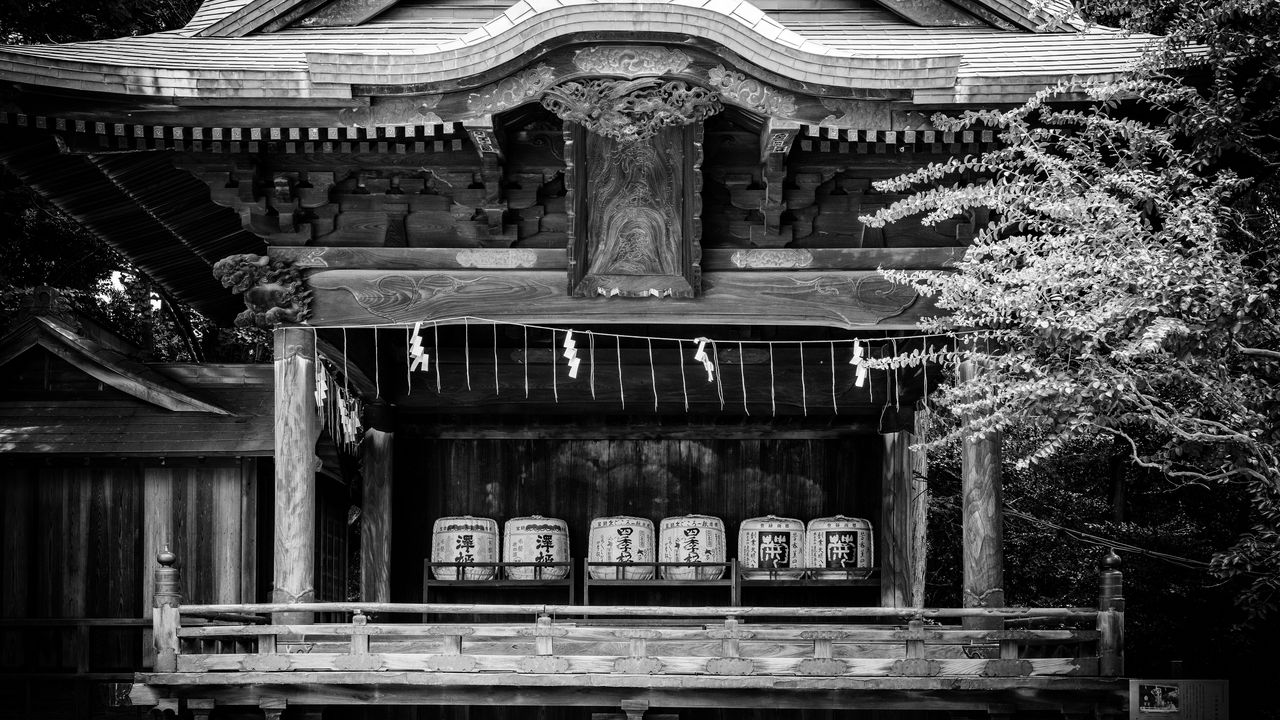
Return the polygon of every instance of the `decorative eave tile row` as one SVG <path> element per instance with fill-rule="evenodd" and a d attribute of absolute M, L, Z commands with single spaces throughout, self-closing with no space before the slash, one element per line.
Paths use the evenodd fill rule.
<path fill-rule="evenodd" d="M 417 153 L 462 151 L 467 133 L 462 123 L 408 126 L 306 128 L 302 127 L 190 127 L 115 123 L 51 117 L 8 112 L 0 114 L 0 124 L 21 128 L 30 128 L 93 138 L 89 143 L 105 149 L 124 150 L 175 150 L 189 152 L 258 152 L 265 143 L 289 153 L 370 152 Z M 994 140 L 992 131 L 965 131 L 957 133 L 928 130 L 886 130 L 814 125 L 802 125 L 799 148 L 804 151 L 875 153 L 891 152 L 921 147 L 987 144 Z"/>
<path fill-rule="evenodd" d="M 865 130 L 826 126 L 803 125 L 797 147 L 806 152 L 872 154 L 896 153 L 912 151 L 951 152 L 977 152 L 995 142 L 994 131 L 975 131 L 949 132 L 933 130 Z"/>
<path fill-rule="evenodd" d="M 288 153 L 421 153 L 462 151 L 466 132 L 460 123 L 412 126 L 302 128 L 254 127 L 190 127 L 113 123 L 10 113 L 0 113 L 0 124 L 72 134 L 72 144 L 95 144 L 102 149 L 125 150 L 174 150 L 186 152 L 258 152 L 265 144 Z"/>

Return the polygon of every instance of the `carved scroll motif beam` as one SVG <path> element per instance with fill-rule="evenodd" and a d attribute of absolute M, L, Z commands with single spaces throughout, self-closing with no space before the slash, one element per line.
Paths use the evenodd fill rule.
<path fill-rule="evenodd" d="M 419 271 L 321 270 L 308 276 L 314 299 L 310 322 L 316 326 L 399 323 L 456 318 L 468 315 L 504 321 L 544 323 L 622 323 L 642 321 L 657 324 L 750 324 L 817 325 L 843 328 L 912 329 L 919 319 L 936 312 L 928 298 L 920 298 L 909 288 L 888 282 L 876 271 L 834 272 L 802 272 L 752 271 L 722 272 L 706 282 L 699 299 L 668 299 L 654 303 L 587 302 L 566 295 L 562 271 Z"/>

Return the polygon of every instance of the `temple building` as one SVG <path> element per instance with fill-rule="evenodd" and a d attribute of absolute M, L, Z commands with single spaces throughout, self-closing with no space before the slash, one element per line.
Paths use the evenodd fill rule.
<path fill-rule="evenodd" d="M 1053 2 L 972 0 L 207 0 L 185 27 L 152 35 L 63 45 L 0 47 L 0 164 L 181 300 L 218 322 L 272 328 L 274 364 L 158 363 L 42 292 L 0 344 L 0 702 L 22 716 L 83 718 L 151 711 L 195 718 L 971 718 L 1127 717 L 1119 570 L 1101 557 L 1099 605 L 1085 608 L 1006 608 L 1003 575 L 998 437 L 965 443 L 962 608 L 925 606 L 926 394 L 952 369 L 932 366 L 868 367 L 866 359 L 908 355 L 937 341 L 916 329 L 933 305 L 878 269 L 941 269 L 961 257 L 985 213 L 872 228 L 858 219 L 899 199 L 873 183 L 996 142 L 991 131 L 942 131 L 933 114 L 1014 106 L 1051 83 L 1119 78 L 1149 40 L 1089 24 Z"/>

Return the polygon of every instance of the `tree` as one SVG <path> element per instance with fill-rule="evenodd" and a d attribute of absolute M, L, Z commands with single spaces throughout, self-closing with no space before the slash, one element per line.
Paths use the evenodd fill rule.
<path fill-rule="evenodd" d="M 222 329 L 170 295 L 111 248 L 10 175 L 0 174 L 0 265 L 0 319 L 0 331 L 13 319 L 24 297 L 36 286 L 54 286 L 80 312 L 90 316 L 138 346 L 146 359 L 168 361 L 183 360 L 260 361 L 266 358 L 266 334 L 259 329 Z M 28 3 L 0 0 L 0 42 L 7 44 L 102 39 L 162 30 L 182 26 L 200 4 L 194 0 L 173 0 L 141 6 L 121 0 L 84 0 L 73 3 Z"/>
<path fill-rule="evenodd" d="M 983 369 L 978 379 L 944 387 L 936 401 L 960 421 L 936 445 L 967 434 L 983 435 L 1020 426 L 1034 428 L 1045 439 L 1023 462 L 1042 461 L 1073 440 L 1101 435 L 1120 440 L 1138 466 L 1156 471 L 1171 484 L 1240 485 L 1252 496 L 1255 517 L 1234 545 L 1214 558 L 1218 573 L 1248 575 L 1244 604 L 1259 617 L 1275 606 L 1280 585 L 1280 439 L 1280 329 L 1272 306 L 1277 284 L 1272 269 L 1255 264 L 1242 248 L 1264 244 L 1249 235 L 1250 220 L 1236 202 L 1249 185 L 1229 170 L 1205 176 L 1197 150 L 1179 145 L 1173 133 L 1115 113 L 1117 95 L 1133 85 L 1089 87 L 1095 105 L 1082 109 L 1054 109 L 1047 102 L 1067 92 L 1066 86 L 1046 90 L 1021 107 L 1007 112 L 983 111 L 934 120 L 943 129 L 995 128 L 1001 145 L 978 157 L 955 158 L 877 185 L 887 192 L 926 188 L 865 220 L 878 225 L 922 212 L 930 223 L 984 207 L 994 220 L 977 233 L 970 251 L 952 272 L 885 272 L 888 277 L 935 298 L 944 315 L 926 321 L 924 330 L 950 336 L 954 345 L 912 358 L 908 362 L 973 360 Z"/>
<path fill-rule="evenodd" d="M 1239 173 L 1255 179 L 1254 189 L 1274 195 L 1280 164 L 1280 101 L 1280 5 L 1271 0 L 1226 0 L 1188 3 L 1181 0 L 1086 0 L 1079 9 L 1090 18 L 1134 33 L 1151 33 L 1159 37 L 1136 69 L 1130 87 L 1142 97 L 1168 113 L 1162 119 L 1170 124 L 1201 162 L 1233 167 Z"/>
<path fill-rule="evenodd" d="M 198 0 L 165 0 L 161 2 L 138 3 L 127 0 L 37 0 L 0 0 L 0 43 L 7 44 L 53 43 L 105 39 L 149 33 L 182 26 L 189 20 L 200 4 Z"/>

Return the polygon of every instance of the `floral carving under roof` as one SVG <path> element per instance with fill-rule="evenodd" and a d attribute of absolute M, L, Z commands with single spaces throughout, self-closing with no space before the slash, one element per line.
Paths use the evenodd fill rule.
<path fill-rule="evenodd" d="M 591 80 L 566 82 L 549 89 L 542 99 L 542 104 L 562 119 L 578 123 L 595 133 L 623 142 L 630 142 L 650 138 L 663 128 L 699 122 L 718 112 L 722 107 L 715 93 L 704 88 L 692 86 L 682 81 L 663 81 L 654 77 L 632 80 Z"/>

